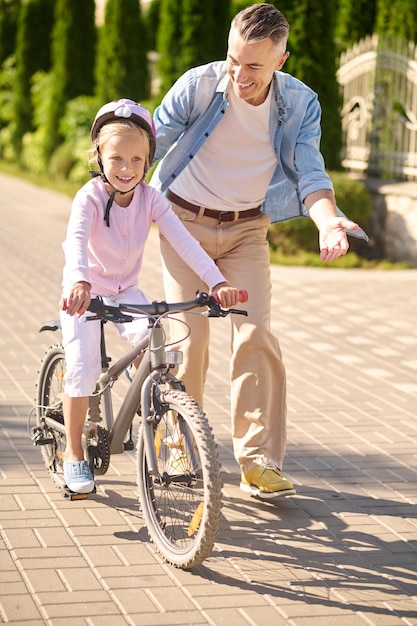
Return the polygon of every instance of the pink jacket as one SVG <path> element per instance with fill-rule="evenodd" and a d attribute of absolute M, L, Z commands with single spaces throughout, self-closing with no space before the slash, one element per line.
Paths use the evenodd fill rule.
<path fill-rule="evenodd" d="M 64 297 L 76 282 L 85 281 L 91 284 L 91 292 L 97 295 L 115 295 L 128 287 L 137 285 L 142 264 L 145 245 L 152 223 L 156 223 L 160 231 L 180 254 L 183 259 L 210 288 L 225 280 L 215 263 L 205 252 L 197 241 L 192 237 L 172 210 L 169 201 L 144 182 L 137 186 L 130 205 L 124 208 L 113 202 L 110 213 L 110 228 L 104 222 L 104 212 L 108 199 L 108 195 L 102 180 L 96 177 L 85 184 L 77 193 L 73 201 L 67 231 L 66 239 L 63 244 L 65 263 L 63 278 L 63 289 Z"/>

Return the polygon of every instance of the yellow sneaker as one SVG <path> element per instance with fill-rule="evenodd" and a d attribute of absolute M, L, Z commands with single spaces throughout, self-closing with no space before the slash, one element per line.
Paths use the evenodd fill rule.
<path fill-rule="evenodd" d="M 291 482 L 284 477 L 278 467 L 271 463 L 267 463 L 256 467 L 246 472 L 242 472 L 240 487 L 242 491 L 249 493 L 253 496 L 266 500 L 293 495 L 295 495 L 296 492 Z"/>

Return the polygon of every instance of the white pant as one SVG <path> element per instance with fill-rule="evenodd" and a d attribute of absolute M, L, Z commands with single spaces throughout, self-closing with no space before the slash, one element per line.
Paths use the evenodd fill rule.
<path fill-rule="evenodd" d="M 79 318 L 75 315 L 71 316 L 62 310 L 60 314 L 61 319 L 62 331 L 66 362 L 65 387 L 65 393 L 70 397 L 85 397 L 91 395 L 95 389 L 96 381 L 101 369 L 100 332 L 100 321 L 87 321 L 87 317 L 93 315 L 88 312 Z M 147 317 L 138 318 L 131 322 L 114 324 L 122 337 L 133 345 L 145 336 L 147 332 Z M 109 304 L 127 303 L 132 304 L 144 304 L 149 302 L 142 291 L 136 287 L 131 287 L 114 296 L 107 296 L 102 299 Z M 97 297 L 97 294 L 92 294 L 92 297 Z"/>

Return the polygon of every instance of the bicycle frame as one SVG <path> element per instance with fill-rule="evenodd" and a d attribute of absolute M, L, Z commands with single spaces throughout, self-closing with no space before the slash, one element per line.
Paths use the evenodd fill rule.
<path fill-rule="evenodd" d="M 104 422 L 109 433 L 110 454 L 121 454 L 125 451 L 124 440 L 140 405 L 144 424 L 147 432 L 146 443 L 149 473 L 157 474 L 157 462 L 150 430 L 151 424 L 147 418 L 151 413 L 150 408 L 151 390 L 154 383 L 169 381 L 170 386 L 180 389 L 184 388 L 183 384 L 173 376 L 169 374 L 165 346 L 164 331 L 159 322 L 149 316 L 149 323 L 148 336 L 141 340 L 113 365 L 108 369 L 107 364 L 98 379 L 99 392 L 103 398 L 103 404 Z M 111 393 L 111 385 L 142 352 L 143 358 L 114 420 Z M 106 355 L 103 324 L 102 326 L 102 354 L 103 362 L 106 361 Z"/>
<path fill-rule="evenodd" d="M 140 406 L 147 434 L 147 449 L 150 473 L 157 473 L 157 464 L 150 431 L 151 425 L 145 418 L 150 415 L 150 402 L 152 385 L 159 382 L 169 382 L 172 388 L 184 389 L 183 383 L 170 374 L 168 370 L 171 366 L 167 361 L 165 346 L 165 332 L 157 319 L 149 316 L 148 335 L 136 344 L 110 367 L 106 349 L 104 325 L 105 321 L 101 322 L 102 371 L 97 380 L 97 390 L 94 395 L 101 395 L 103 400 L 102 411 L 104 424 L 109 434 L 110 454 L 122 454 L 125 450 L 124 439 Z M 113 409 L 111 388 L 113 384 L 133 361 L 143 353 L 143 357 L 115 418 Z M 51 417 L 44 416 L 45 424 L 65 435 L 65 425 L 59 423 Z M 59 322 L 51 322 L 40 329 L 42 330 L 58 330 L 60 326 Z M 94 427 L 94 423 L 87 420 L 85 430 Z"/>

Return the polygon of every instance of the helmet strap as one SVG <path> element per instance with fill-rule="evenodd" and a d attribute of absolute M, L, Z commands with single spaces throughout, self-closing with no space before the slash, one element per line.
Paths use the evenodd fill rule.
<path fill-rule="evenodd" d="M 100 169 L 100 173 L 96 172 L 90 172 L 90 176 L 100 176 L 103 182 L 111 186 L 113 190 L 111 194 L 107 203 L 104 215 L 104 220 L 106 223 L 107 227 L 110 227 L 110 210 L 115 198 L 116 193 L 123 195 L 127 194 L 133 191 L 140 182 L 135 184 L 131 189 L 124 191 L 119 190 L 112 185 L 107 178 L 105 174 L 100 154 L 98 148 L 97 162 Z"/>
<path fill-rule="evenodd" d="M 128 194 L 134 190 L 140 183 L 136 183 L 131 189 L 125 191 L 121 191 L 115 188 L 106 178 L 104 174 L 101 177 L 103 181 L 108 183 L 113 189 L 106 206 L 104 217 L 104 221 L 106 222 L 107 227 L 110 227 L 110 223 L 109 219 L 111 207 L 114 201 L 115 195 L 118 193 L 122 195 Z"/>
<path fill-rule="evenodd" d="M 117 192 L 117 190 L 114 190 L 111 194 L 107 203 L 104 216 L 104 220 L 106 223 L 107 227 L 110 227 L 110 223 L 109 219 L 110 215 L 110 210 L 114 200 L 115 195 Z"/>

